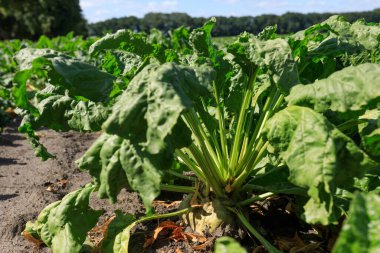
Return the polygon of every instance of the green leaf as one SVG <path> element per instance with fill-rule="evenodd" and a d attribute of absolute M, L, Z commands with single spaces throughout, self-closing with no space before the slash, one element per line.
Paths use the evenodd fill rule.
<path fill-rule="evenodd" d="M 367 63 L 362 65 L 348 67 L 331 75 L 327 79 L 318 80 L 312 84 L 306 85 L 298 85 L 292 88 L 290 94 L 286 98 L 289 105 L 298 105 L 313 108 L 315 111 L 323 113 L 329 111 L 333 112 L 343 119 L 351 119 L 362 115 L 366 109 L 372 109 L 380 100 L 380 65 Z"/>
<path fill-rule="evenodd" d="M 362 177 L 366 171 L 375 166 L 375 162 L 370 159 L 353 141 L 341 132 L 323 116 L 308 108 L 295 106 L 290 106 L 274 115 L 268 122 L 265 127 L 264 134 L 267 137 L 270 144 L 274 149 L 274 153 L 279 153 L 286 164 L 289 168 L 289 181 L 295 185 L 309 190 L 307 192 L 311 199 L 305 206 L 305 211 L 306 221 L 310 223 L 321 223 L 326 225 L 332 222 L 336 222 L 339 217 L 334 210 L 333 195 L 338 187 L 345 189 L 351 189 L 355 177 Z"/>
<path fill-rule="evenodd" d="M 95 226 L 102 211 L 95 211 L 89 207 L 89 199 L 90 195 L 94 189 L 93 185 L 89 184 L 84 187 L 67 195 L 60 201 L 58 201 L 50 205 L 43 210 L 35 223 L 28 223 L 27 226 L 26 231 L 31 231 L 33 235 L 37 235 L 44 243 L 50 247 L 54 253 L 74 253 L 80 251 L 85 240 L 88 232 L 91 228 Z"/>
<path fill-rule="evenodd" d="M 215 243 L 215 248 L 214 253 L 245 253 L 247 252 L 246 249 L 241 246 L 236 240 L 230 237 L 225 236 L 217 239 Z"/>
<path fill-rule="evenodd" d="M 58 201 L 50 204 L 44 208 L 38 216 L 36 221 L 34 222 L 29 221 L 26 223 L 24 231 L 27 232 L 33 237 L 40 240 L 42 235 L 41 233 L 43 228 L 47 222 L 49 217 L 50 212 L 52 209 L 57 207 L 60 203 L 60 201 Z"/>
<path fill-rule="evenodd" d="M 35 130 L 33 126 L 33 121 L 30 116 L 31 115 L 26 115 L 23 119 L 18 130 L 20 133 L 24 133 L 35 152 L 36 156 L 41 158 L 44 161 L 51 158 L 55 158 L 55 156 L 49 153 L 45 147 L 41 143 L 39 137 L 35 134 Z"/>
<path fill-rule="evenodd" d="M 368 50 L 379 49 L 379 42 L 380 26 L 376 25 L 377 26 L 370 26 L 366 24 L 363 20 L 359 20 L 352 24 L 351 24 L 342 16 L 335 15 L 326 20 L 321 24 L 328 24 L 333 30 L 339 34 L 339 36 L 344 38 L 350 41 L 354 41 L 364 46 Z"/>
<path fill-rule="evenodd" d="M 15 59 L 21 71 L 31 69 L 35 67 L 37 61 L 45 64 L 51 60 L 57 57 L 70 58 L 70 57 L 64 54 L 54 50 L 50 49 L 43 49 L 27 48 L 23 48 L 25 49 L 21 49 L 15 56 Z"/>
<path fill-rule="evenodd" d="M 216 52 L 211 40 L 211 33 L 214 26 L 215 26 L 216 20 L 215 18 L 212 18 L 208 21 L 201 27 L 193 30 L 190 35 L 189 41 L 191 45 L 197 54 L 201 57 L 211 58 L 211 60 L 213 63 L 215 62 Z"/>
<path fill-rule="evenodd" d="M 131 235 L 131 230 L 137 225 L 137 221 L 135 221 L 127 226 L 122 232 L 118 233 L 115 237 L 113 248 L 113 253 L 128 253 L 129 249 L 129 242 Z"/>
<path fill-rule="evenodd" d="M 108 198 L 114 204 L 117 200 L 117 196 L 122 188 L 130 188 L 127 179 L 125 172 L 122 167 L 120 159 L 120 150 L 123 140 L 120 136 L 114 135 L 102 134 L 84 155 L 76 162 L 81 170 L 88 170 L 90 174 L 95 180 L 99 187 L 98 192 L 98 196 L 101 198 Z"/>
<path fill-rule="evenodd" d="M 380 248 L 380 196 L 373 193 L 362 194 L 358 193 L 352 201 L 351 203 L 348 217 L 343 225 L 341 232 L 332 251 L 334 253 L 377 253 Z"/>
<path fill-rule="evenodd" d="M 240 37 L 238 41 L 228 47 L 228 52 L 234 55 L 236 62 L 238 62 L 246 73 L 250 73 L 250 68 L 255 65 L 261 67 L 266 73 L 270 75 L 272 80 L 281 92 L 288 95 L 289 89 L 300 82 L 298 76 L 297 64 L 293 58 L 291 48 L 285 39 L 278 38 L 278 39 L 263 41 L 243 33 Z"/>
<path fill-rule="evenodd" d="M 14 102 L 16 106 L 33 112 L 34 108 L 30 104 L 28 95 L 26 89 L 26 84 L 29 79 L 44 66 L 50 63 L 46 59 L 39 57 L 41 58 L 32 58 L 31 62 L 26 64 L 26 65 L 31 68 L 27 69 L 23 69 L 22 65 L 20 66 L 21 70 L 15 74 L 13 79 L 14 85 L 12 88 L 12 93 L 14 98 Z M 23 50 L 16 56 L 17 57 Z"/>
<path fill-rule="evenodd" d="M 166 148 L 166 140 L 180 120 L 180 115 L 192 106 L 197 96 L 208 94 L 208 89 L 210 84 L 198 79 L 197 75 L 192 69 L 180 66 L 173 63 L 167 63 L 160 66 L 154 65 L 149 65 L 133 79 L 118 101 L 113 107 L 112 113 L 103 126 L 107 133 L 114 134 L 130 139 L 131 138 L 144 142 L 147 150 L 152 154 L 157 153 Z M 184 139 L 184 145 L 189 145 L 189 140 Z"/>
<path fill-rule="evenodd" d="M 100 152 L 102 148 L 105 143 L 110 137 L 110 135 L 106 134 L 101 134 L 95 141 L 82 157 L 75 162 L 79 168 L 79 169 L 84 170 L 88 170 L 90 175 L 92 176 L 95 181 L 96 185 L 100 183 L 100 175 L 102 168 L 102 162 L 100 159 Z"/>
<path fill-rule="evenodd" d="M 113 34 L 108 34 L 102 38 L 98 40 L 93 44 L 91 46 L 89 50 L 90 54 L 94 54 L 106 49 L 123 49 L 129 52 L 142 56 L 147 55 L 153 53 L 154 48 L 151 44 L 147 42 L 146 36 L 140 33 L 135 33 L 129 30 L 120 30 Z"/>
<path fill-rule="evenodd" d="M 359 117 L 360 121 L 366 121 L 358 125 L 361 139 L 361 143 L 365 151 L 374 159 L 380 162 L 380 110 L 378 107 L 377 109 L 369 110 L 363 115 Z"/>
<path fill-rule="evenodd" d="M 117 244 L 116 239 L 121 232 L 128 226 L 132 224 L 135 220 L 133 216 L 128 214 L 124 215 L 120 210 L 116 210 L 115 212 L 116 216 L 110 223 L 107 228 L 106 234 L 105 234 L 104 238 L 101 243 L 101 248 L 102 252 L 107 253 L 112 253 L 119 252 L 114 248 L 117 247 L 121 247 L 121 246 Z"/>
<path fill-rule="evenodd" d="M 115 76 L 122 76 L 126 77 L 131 78 L 137 73 L 141 66 L 143 66 L 144 62 L 141 57 L 135 54 L 129 52 L 123 51 L 117 50 L 119 51 L 107 51 L 102 62 L 102 66 L 107 72 L 112 74 Z"/>
<path fill-rule="evenodd" d="M 103 126 L 107 133 L 124 138 L 120 151 L 120 161 L 126 175 L 131 188 L 137 190 L 149 212 L 152 200 L 159 194 L 162 171 L 170 168 L 172 160 L 172 153 L 175 148 L 180 148 L 191 144 L 191 135 L 181 118 L 181 114 L 192 107 L 195 99 L 200 95 L 208 94 L 208 82 L 203 78 L 204 74 L 195 72 L 191 69 L 171 63 L 167 63 L 160 66 L 154 65 L 149 65 L 133 79 L 118 101 L 113 107 L 112 113 Z M 111 153 L 117 151 L 113 149 Z M 104 170 L 104 164 L 101 169 Z"/>
<path fill-rule="evenodd" d="M 95 102 L 106 101 L 113 87 L 113 84 L 115 77 L 107 73 L 100 71 L 96 67 L 84 62 L 73 59 L 67 56 L 52 50 L 38 49 L 31 49 L 27 48 L 22 50 L 17 54 L 16 58 L 22 71 L 16 74 L 14 81 L 19 85 L 14 88 L 15 97 L 20 97 L 23 103 L 27 103 L 25 83 L 32 75 L 41 71 L 46 71 L 52 85 L 63 87 L 70 91 L 70 96 L 82 96 Z"/>
<path fill-rule="evenodd" d="M 56 87 L 48 84 L 45 89 L 36 93 L 33 103 L 39 114 L 35 118 L 35 128 L 41 126 L 45 126 L 58 131 L 67 131 L 71 129 L 79 131 L 96 131 L 100 130 L 103 123 L 107 118 L 110 110 L 104 103 L 96 103 L 92 101 L 84 101 L 79 98 L 73 98 L 68 95 L 69 92 L 60 87 Z"/>
<path fill-rule="evenodd" d="M 91 65 L 80 61 L 70 59 L 60 58 L 54 58 L 52 61 L 52 65 L 56 74 L 58 74 L 55 81 L 52 81 L 53 84 L 61 85 L 70 91 L 71 96 L 82 96 L 96 102 L 106 101 L 113 87 L 113 83 L 115 79 L 112 75 L 98 70 L 97 67 Z"/>
<path fill-rule="evenodd" d="M 244 188 L 249 191 L 257 191 L 278 193 L 285 194 L 305 195 L 306 193 L 305 188 L 298 187 L 293 184 L 289 182 L 288 177 L 289 179 L 289 170 L 286 166 L 280 167 L 272 167 L 266 164 L 265 168 L 265 172 L 258 174 L 251 180 L 248 183 Z"/>
<path fill-rule="evenodd" d="M 258 39 L 262 40 L 266 40 L 275 39 L 278 37 L 276 33 L 277 31 L 277 25 L 272 25 L 274 26 L 268 26 L 266 27 L 257 35 Z"/>

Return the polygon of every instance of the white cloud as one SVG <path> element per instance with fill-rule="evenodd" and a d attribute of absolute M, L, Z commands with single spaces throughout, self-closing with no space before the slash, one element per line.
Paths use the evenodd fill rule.
<path fill-rule="evenodd" d="M 154 1 L 148 2 L 146 7 L 144 3 L 145 11 L 150 12 L 172 12 L 177 10 L 179 5 L 177 0 L 166 0 L 162 2 L 156 1 Z"/>
<path fill-rule="evenodd" d="M 90 22 L 94 22 L 107 19 L 108 18 L 133 15 L 136 16 L 141 17 L 149 12 L 173 12 L 178 11 L 179 5 L 178 0 L 163 0 L 165 1 L 155 0 L 147 2 L 130 0 L 81 0 L 80 3 L 83 10 L 85 16 Z"/>
<path fill-rule="evenodd" d="M 235 4 L 241 1 L 239 0 L 215 0 L 213 1 L 218 3 L 225 4 Z"/>

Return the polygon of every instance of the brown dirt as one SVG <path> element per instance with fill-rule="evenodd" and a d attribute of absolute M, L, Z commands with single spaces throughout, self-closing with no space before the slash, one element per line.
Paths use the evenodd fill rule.
<path fill-rule="evenodd" d="M 26 139 L 17 132 L 18 121 L 14 119 L 4 130 L 0 135 L 0 253 L 10 253 L 31 252 L 36 251 L 31 243 L 24 239 L 21 234 L 27 221 L 34 220 L 42 209 L 48 204 L 60 199 L 69 192 L 75 190 L 92 180 L 87 172 L 82 172 L 77 169 L 74 162 L 91 144 L 98 134 L 84 134 L 71 132 L 59 133 L 47 130 L 38 131 L 42 141 L 50 151 L 56 155 L 56 159 L 50 160 L 44 162 L 37 158 Z M 93 208 L 106 210 L 105 216 L 110 215 L 116 209 L 120 209 L 126 212 L 134 214 L 142 213 L 144 210 L 136 194 L 123 191 L 119 196 L 119 202 L 111 207 L 106 200 L 99 200 L 95 197 L 91 200 Z M 48 248 L 43 248 L 36 252 L 49 252 Z"/>

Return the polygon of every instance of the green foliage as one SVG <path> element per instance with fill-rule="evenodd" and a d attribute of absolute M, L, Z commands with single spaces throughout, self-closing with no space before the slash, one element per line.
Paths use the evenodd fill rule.
<path fill-rule="evenodd" d="M 231 252 L 240 253 L 245 253 L 247 252 L 237 241 L 232 238 L 228 237 L 221 237 L 217 239 L 215 243 L 215 248 L 214 253 L 233 253 Z"/>
<path fill-rule="evenodd" d="M 0 21 L 2 25 L 0 29 L 0 40 L 17 38 L 36 39 L 43 34 L 49 36 L 56 36 L 66 34 L 70 32 L 74 32 L 78 34 L 86 34 L 86 22 L 82 16 L 79 4 L 79 0 L 62 1 L 42 0 L 38 1 L 8 0 L 0 0 Z"/>
<path fill-rule="evenodd" d="M 343 225 L 342 230 L 332 252 L 337 253 L 347 253 L 355 252 L 362 253 L 374 253 L 378 251 L 380 247 L 379 231 L 380 229 L 380 197 L 376 194 L 372 193 L 368 194 L 362 194 L 358 193 L 351 202 L 350 209 L 350 215 Z"/>
<path fill-rule="evenodd" d="M 211 35 L 217 20 L 212 19 L 199 28 L 190 31 L 182 27 L 174 31 L 167 37 L 155 30 L 150 35 L 124 30 L 102 37 L 90 47 L 90 56 L 74 57 L 54 50 L 38 49 L 22 49 L 16 58 L 19 68 L 13 79 L 12 97 L 24 119 L 19 131 L 26 132 L 38 154 L 45 159 L 50 156 L 40 143 L 33 131 L 43 126 L 59 131 L 75 130 L 80 131 L 104 131 L 101 135 L 77 163 L 80 169 L 89 171 L 99 197 L 115 202 L 121 189 L 126 188 L 137 192 L 145 205 L 148 216 L 136 221 L 131 217 L 118 213 L 104 246 L 111 252 L 126 252 L 132 228 L 139 222 L 159 217 L 152 215 L 152 201 L 164 190 L 190 193 L 202 204 L 221 203 L 230 216 L 235 215 L 248 230 L 271 252 L 278 252 L 249 222 L 242 212 L 244 206 L 280 193 L 302 198 L 305 204 L 296 207 L 303 211 L 299 218 L 310 224 L 335 225 L 346 214 L 350 215 L 348 207 L 356 191 L 373 193 L 379 190 L 379 93 L 378 88 L 380 68 L 377 58 L 379 29 L 377 24 L 369 25 L 361 21 L 351 24 L 341 17 L 335 15 L 326 21 L 291 36 L 280 38 L 276 35 L 276 27 L 269 27 L 257 36 L 245 32 L 221 49 L 214 46 Z M 216 244 L 219 251 L 232 247 L 243 250 L 228 239 L 223 239 Z M 38 228 L 47 222 L 44 215 L 30 233 L 42 238 Z M 177 180 L 167 180 L 166 175 L 177 176 L 182 180 L 190 179 L 187 185 L 178 185 Z M 195 175 L 190 177 L 178 174 L 178 167 Z M 192 208 L 165 215 L 165 217 L 187 213 Z M 37 80 L 37 89 L 31 93 L 27 88 Z M 49 231 L 54 236 L 59 232 Z M 51 241 L 43 239 L 49 246 Z M 81 240 L 73 242 L 76 246 Z"/>
<path fill-rule="evenodd" d="M 378 74 L 380 70 L 380 65 L 376 64 L 367 63 L 356 66 L 350 66 L 334 73 L 326 79 L 318 80 L 312 84 L 308 85 L 299 85 L 293 88 L 290 95 L 286 99 L 289 104 L 298 105 L 312 108 L 314 110 L 321 113 L 332 112 L 341 118 L 346 119 L 356 118 L 364 113 L 366 109 L 371 109 L 375 107 L 380 100 L 380 88 L 378 84 L 380 82 L 380 78 Z"/>
<path fill-rule="evenodd" d="M 341 215 L 339 211 L 334 209 L 338 206 L 334 201 L 334 195 L 338 187 L 348 189 L 352 188 L 353 178 L 358 177 L 362 177 L 365 171 L 375 166 L 375 162 L 371 161 L 365 153 L 349 138 L 332 125 L 326 118 L 312 110 L 304 107 L 293 106 L 289 106 L 272 117 L 268 122 L 264 130 L 274 153 L 279 153 L 281 157 L 289 168 L 289 175 L 288 179 L 292 184 L 307 189 L 308 195 L 311 197 L 304 207 L 306 221 L 310 223 L 320 223 L 326 225 L 332 223 L 337 222 Z"/>
<path fill-rule="evenodd" d="M 102 211 L 95 211 L 89 207 L 89 199 L 90 195 L 94 189 L 93 185 L 89 184 L 82 188 L 67 195 L 60 201 L 51 204 L 43 210 L 34 223 L 28 222 L 26 225 L 25 231 L 29 233 L 33 236 L 41 240 L 52 249 L 53 252 L 66 253 L 79 252 L 86 237 L 88 231 L 95 226 L 99 217 L 102 213 Z"/>
<path fill-rule="evenodd" d="M 102 241 L 101 246 L 102 252 L 127 252 L 129 248 L 123 250 L 122 242 L 124 245 L 128 245 L 128 243 L 126 243 L 126 238 L 122 238 L 122 234 L 126 233 L 125 229 L 127 226 L 127 228 L 132 224 L 131 228 L 132 227 L 133 227 L 135 219 L 132 215 L 124 215 L 120 210 L 116 210 L 118 211 L 115 211 L 116 217 L 112 220 L 107 229 L 106 235 Z"/>

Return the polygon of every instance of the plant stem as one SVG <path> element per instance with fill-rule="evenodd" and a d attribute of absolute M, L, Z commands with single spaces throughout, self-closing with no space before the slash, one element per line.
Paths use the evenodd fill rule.
<path fill-rule="evenodd" d="M 189 113 L 185 113 L 185 118 L 189 125 L 196 138 L 199 145 L 202 151 L 201 155 L 208 165 L 209 170 L 213 173 L 216 178 L 221 182 L 225 181 L 221 172 L 221 165 L 218 159 L 216 154 L 211 145 L 199 119 L 194 109 L 190 109 Z"/>
<path fill-rule="evenodd" d="M 360 123 L 365 122 L 364 120 L 356 119 L 353 119 L 349 120 L 337 126 L 338 129 L 343 132 L 344 131 L 345 131 L 360 124 Z"/>
<path fill-rule="evenodd" d="M 161 184 L 160 187 L 161 190 L 166 191 L 174 192 L 185 193 L 191 193 L 195 192 L 195 188 L 190 186 L 179 186 L 175 185 Z"/>
<path fill-rule="evenodd" d="M 228 208 L 232 211 L 237 215 L 239 219 L 242 223 L 255 238 L 257 238 L 268 251 L 270 253 L 281 253 L 281 251 L 280 251 L 276 248 L 263 237 L 249 222 L 240 210 L 235 210 L 231 208 Z"/>
<path fill-rule="evenodd" d="M 191 176 L 187 176 L 177 172 L 171 170 L 167 170 L 169 171 L 166 171 L 166 173 L 170 174 L 176 177 L 187 180 L 194 182 L 196 181 L 196 178 Z"/>
<path fill-rule="evenodd" d="M 176 150 L 175 153 L 181 162 L 185 164 L 189 169 L 193 171 L 198 178 L 206 183 L 207 181 L 205 176 L 203 172 L 198 166 L 195 162 L 193 162 L 189 156 L 182 151 L 180 150 Z"/>
<path fill-rule="evenodd" d="M 252 87 L 255 81 L 257 73 L 257 68 L 256 70 L 252 70 L 248 81 L 247 88 L 244 95 L 238 118 L 237 129 L 236 127 L 236 132 L 233 139 L 233 145 L 231 151 L 230 157 L 231 157 L 229 166 L 234 170 L 237 164 L 239 156 L 239 149 L 241 145 L 242 138 L 244 134 L 243 132 L 247 114 L 246 112 L 249 108 L 252 97 Z"/>
<path fill-rule="evenodd" d="M 214 96 L 216 101 L 217 107 L 217 113 L 219 128 L 219 133 L 223 158 L 223 164 L 228 167 L 228 162 L 229 156 L 228 152 L 227 137 L 225 127 L 223 106 L 221 105 L 215 82 L 213 82 L 214 92 Z M 230 176 L 229 174 L 228 177 Z"/>
<path fill-rule="evenodd" d="M 198 147 L 193 144 L 188 149 L 198 164 L 202 169 L 203 173 L 205 174 L 205 178 L 206 182 L 210 185 L 213 190 L 218 197 L 224 197 L 224 194 L 222 188 L 223 187 L 219 179 L 215 174 L 215 171 L 212 169 L 210 169 L 210 166 L 205 159 L 205 155 L 198 149 Z"/>
<path fill-rule="evenodd" d="M 266 150 L 269 143 L 267 142 L 265 143 L 264 143 L 260 150 L 256 153 L 258 154 L 252 158 L 247 165 L 241 174 L 239 175 L 231 186 L 233 190 L 235 189 L 239 189 L 254 168 L 260 161 L 264 156 L 266 154 Z"/>
<path fill-rule="evenodd" d="M 251 165 L 256 165 L 262 157 L 263 153 L 263 144 L 265 149 L 267 144 L 263 142 L 261 135 L 263 129 L 267 121 L 278 109 L 283 101 L 284 97 L 275 87 L 272 91 L 265 104 L 262 112 L 258 121 L 256 125 L 255 130 L 249 144 L 248 143 L 247 153 L 241 160 L 239 164 L 235 175 L 239 178 L 242 176 L 241 173 L 244 173 L 244 170 L 250 170 L 255 167 Z M 256 158 L 261 157 L 258 159 Z"/>
<path fill-rule="evenodd" d="M 239 202 L 236 204 L 239 206 L 246 206 L 251 204 L 257 201 L 263 200 L 267 198 L 275 195 L 275 193 L 269 192 L 265 193 L 264 193 L 253 197 Z"/>
<path fill-rule="evenodd" d="M 268 112 L 270 108 L 273 98 L 275 95 L 277 88 L 273 87 L 268 97 L 260 114 L 260 116 L 256 124 L 255 129 L 249 142 L 248 146 L 247 146 L 245 154 L 240 161 L 236 170 L 235 171 L 235 177 L 236 177 L 242 172 L 250 157 L 254 156 L 257 151 L 255 152 L 257 148 L 257 138 L 259 137 L 259 133 L 261 132 L 262 127 L 265 123 L 268 117 L 269 117 Z"/>
<path fill-rule="evenodd" d="M 133 227 L 139 223 L 140 223 L 151 220 L 158 219 L 167 218 L 175 216 L 179 216 L 184 214 L 190 211 L 191 211 L 192 208 L 190 207 L 188 208 L 187 208 L 174 212 L 162 214 L 158 214 L 152 215 L 146 217 L 140 218 L 141 219 L 135 221 L 130 225 L 129 226 Z"/>

